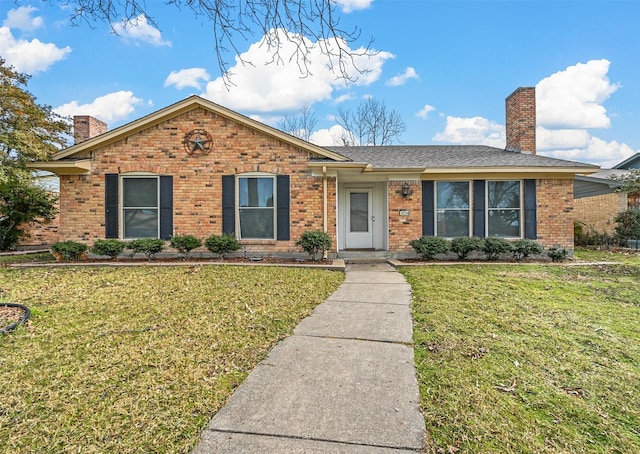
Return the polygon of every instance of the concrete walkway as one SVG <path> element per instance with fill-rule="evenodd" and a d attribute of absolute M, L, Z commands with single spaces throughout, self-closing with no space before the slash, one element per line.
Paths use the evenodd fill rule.
<path fill-rule="evenodd" d="M 345 280 L 338 290 L 297 326 L 293 335 L 279 343 L 253 371 L 212 420 L 193 453 L 414 453 L 421 451 L 425 430 L 424 421 L 419 408 L 417 383 L 414 368 L 410 287 L 402 275 L 386 264 L 348 265 Z"/>

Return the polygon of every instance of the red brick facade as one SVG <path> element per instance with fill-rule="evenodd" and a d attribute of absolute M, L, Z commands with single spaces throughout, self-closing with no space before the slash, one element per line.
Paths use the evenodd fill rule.
<path fill-rule="evenodd" d="M 260 240 L 242 241 L 249 251 L 296 252 L 301 250 L 294 243 L 305 230 L 323 230 L 323 177 L 313 177 L 307 163 L 311 157 L 309 152 L 292 146 L 202 108 L 196 108 L 110 144 L 92 153 L 93 162 L 91 175 L 60 176 L 61 207 L 60 238 L 91 243 L 105 236 L 105 174 L 126 174 L 132 172 L 147 172 L 152 174 L 173 176 L 173 216 L 174 234 L 193 235 L 203 238 L 213 234 L 222 234 L 222 176 L 256 172 L 290 176 L 290 241 Z M 203 129 L 211 135 L 214 144 L 209 155 L 191 156 L 185 151 L 184 136 L 194 129 Z M 328 179 L 328 233 L 335 238 L 336 221 L 335 216 L 336 206 L 335 179 Z"/>
<path fill-rule="evenodd" d="M 34 236 L 34 241 L 53 243 L 57 240 L 73 240 L 90 244 L 107 236 L 122 237 L 122 232 L 116 228 L 114 218 L 122 226 L 123 209 L 120 200 L 107 210 L 107 195 L 127 176 L 159 176 L 160 193 L 170 187 L 170 227 L 160 227 L 160 236 L 193 235 L 202 238 L 228 231 L 229 223 L 233 226 L 239 211 L 238 205 L 223 207 L 223 191 L 229 191 L 229 181 L 240 175 L 273 175 L 278 183 L 287 182 L 287 203 L 288 239 L 240 240 L 246 252 L 261 254 L 302 252 L 295 243 L 306 230 L 326 230 L 333 241 L 331 253 L 343 247 L 338 242 L 338 232 L 345 232 L 346 220 L 337 216 L 347 216 L 344 206 L 338 207 L 339 189 L 363 184 L 372 187 L 376 198 L 377 214 L 386 217 L 384 228 L 376 230 L 376 248 L 386 249 L 391 253 L 412 253 L 409 242 L 422 236 L 423 231 L 423 180 L 437 181 L 443 178 L 442 174 L 431 175 L 428 169 L 374 172 L 370 182 L 365 177 L 367 169 L 335 152 L 299 140 L 197 97 L 193 97 L 99 137 L 81 142 L 56 156 L 53 162 L 60 177 L 60 218 L 49 229 Z M 546 247 L 558 245 L 573 249 L 573 177 L 570 171 L 562 171 L 557 179 L 533 179 L 536 171 L 527 169 L 524 174 L 508 173 L 508 179 L 526 181 L 529 189 L 535 180 L 535 199 L 531 198 L 531 189 L 526 190 L 528 212 L 535 206 L 537 239 Z M 196 129 L 207 137 L 207 149 L 196 154 L 187 140 Z M 469 182 L 496 178 L 496 173 L 467 169 L 465 175 Z M 521 102 L 529 102 L 530 90 L 515 91 L 509 98 L 525 97 Z M 453 172 L 451 178 L 459 181 L 461 173 Z M 527 223 L 527 237 L 532 233 L 531 224 Z M 281 213 L 279 205 L 273 213 Z"/>
<path fill-rule="evenodd" d="M 628 206 L 628 199 L 627 194 L 621 193 L 611 193 L 597 196 L 579 198 L 574 201 L 575 207 L 574 215 L 575 220 L 583 224 L 587 227 L 585 233 L 592 230 L 599 233 L 604 233 L 611 234 L 615 233 L 616 224 L 614 220 L 615 216 L 620 212 L 627 210 Z"/>
<path fill-rule="evenodd" d="M 389 224 L 389 249 L 393 251 L 405 252 L 412 250 L 409 241 L 422 237 L 422 190 L 421 181 L 411 180 L 404 181 L 392 181 L 388 182 L 389 212 L 388 220 Z M 409 194 L 405 198 L 402 194 L 402 187 L 406 182 L 409 186 Z M 408 210 L 408 214 L 402 213 L 401 210 Z"/>
<path fill-rule="evenodd" d="M 537 181 L 537 229 L 538 241 L 546 247 L 557 246 L 573 249 L 574 245 L 573 214 L 573 179 L 543 179 Z"/>

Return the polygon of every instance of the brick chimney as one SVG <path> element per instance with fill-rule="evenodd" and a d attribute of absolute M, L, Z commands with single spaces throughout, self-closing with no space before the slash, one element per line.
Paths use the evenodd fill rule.
<path fill-rule="evenodd" d="M 526 153 L 536 154 L 536 112 L 535 87 L 520 87 L 507 97 L 505 102 L 506 112 L 506 149 Z"/>
<path fill-rule="evenodd" d="M 89 116 L 74 116 L 74 143 L 77 144 L 104 133 L 108 131 L 108 125 L 104 122 L 96 118 Z"/>

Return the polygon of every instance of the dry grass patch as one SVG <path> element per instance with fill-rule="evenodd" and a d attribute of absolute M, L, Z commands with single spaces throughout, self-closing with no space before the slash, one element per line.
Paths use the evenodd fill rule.
<path fill-rule="evenodd" d="M 640 262 L 625 260 L 625 264 L 601 266 L 546 266 L 542 265 L 427 267 L 402 270 L 413 287 L 415 328 L 416 362 L 422 404 L 429 437 L 429 452 L 640 452 L 640 287 Z"/>
<path fill-rule="evenodd" d="M 201 430 L 234 389 L 277 342 L 291 333 L 293 328 L 335 289 L 344 278 L 341 272 L 264 267 L 260 268 L 193 266 L 179 267 L 20 269 L 0 269 L 0 299 L 27 305 L 33 310 L 29 324 L 0 339 L 0 452 L 24 453 L 97 452 L 189 452 L 197 441 Z"/>

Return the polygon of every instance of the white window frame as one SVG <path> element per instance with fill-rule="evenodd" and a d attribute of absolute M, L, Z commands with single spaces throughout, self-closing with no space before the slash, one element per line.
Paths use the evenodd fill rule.
<path fill-rule="evenodd" d="M 497 211 L 518 210 L 519 236 L 495 236 L 499 238 L 512 239 L 518 239 L 523 238 L 524 222 L 523 216 L 524 214 L 524 184 L 523 180 L 513 179 L 494 179 L 490 180 L 486 180 L 485 185 L 485 237 L 492 237 L 491 233 L 489 229 L 489 211 Z M 498 181 L 519 182 L 519 207 L 505 207 L 501 208 L 489 207 L 489 184 L 493 182 L 500 182 Z"/>
<path fill-rule="evenodd" d="M 119 214 L 121 221 L 119 223 L 120 227 L 119 236 L 124 240 L 131 240 L 139 238 L 137 237 L 125 237 L 125 222 L 126 221 L 125 212 L 128 209 L 155 209 L 157 212 L 157 230 L 155 238 L 160 238 L 160 218 L 161 214 L 160 205 L 160 176 L 154 173 L 140 172 L 132 172 L 125 174 L 121 174 L 119 180 Z M 140 178 L 152 179 L 156 179 L 156 193 L 157 207 L 133 207 L 127 208 L 124 204 L 125 193 L 124 186 L 125 186 L 124 181 L 127 179 L 134 179 L 133 178 L 142 179 Z"/>
<path fill-rule="evenodd" d="M 467 183 L 468 197 L 468 207 L 466 210 L 468 213 L 468 217 L 467 236 L 472 236 L 472 204 L 471 181 L 467 180 L 443 180 L 441 181 L 435 181 L 435 185 L 433 193 L 434 201 L 434 232 L 435 236 L 440 236 L 438 232 L 438 219 L 439 211 L 461 211 L 461 208 L 444 208 L 442 209 L 438 207 L 438 185 L 441 183 Z M 452 237 L 443 236 L 443 238 L 454 238 Z"/>
<path fill-rule="evenodd" d="M 258 241 L 263 240 L 276 240 L 277 234 L 277 176 L 271 173 L 257 172 L 248 172 L 250 173 L 237 174 L 235 180 L 235 219 L 237 236 L 239 240 L 254 240 Z M 249 178 L 258 178 L 271 179 L 272 181 L 273 202 L 271 207 L 240 207 L 240 180 Z M 243 237 L 240 220 L 240 214 L 241 210 L 272 210 L 273 214 L 273 237 L 267 238 Z"/>

